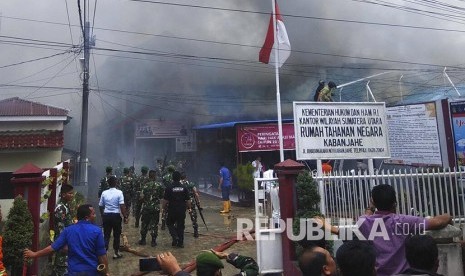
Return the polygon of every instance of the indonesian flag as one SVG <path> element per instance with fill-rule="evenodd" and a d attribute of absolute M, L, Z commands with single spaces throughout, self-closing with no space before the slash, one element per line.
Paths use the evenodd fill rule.
<path fill-rule="evenodd" d="M 273 23 L 273 15 L 271 15 L 268 29 L 265 41 L 260 51 L 259 56 L 259 61 L 266 64 L 275 64 L 275 54 L 278 53 L 278 67 L 281 67 L 290 55 L 291 50 L 291 46 L 283 20 L 276 2 L 276 28 L 277 44 L 274 40 Z"/>

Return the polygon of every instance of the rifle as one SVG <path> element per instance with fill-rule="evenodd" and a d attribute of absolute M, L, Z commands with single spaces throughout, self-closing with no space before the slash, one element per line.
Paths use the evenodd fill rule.
<path fill-rule="evenodd" d="M 199 211 L 200 216 L 208 232 L 208 228 L 206 223 L 202 212 L 203 208 L 200 207 L 200 204 L 197 197 L 195 195 L 193 196 L 195 204 L 197 207 Z"/>

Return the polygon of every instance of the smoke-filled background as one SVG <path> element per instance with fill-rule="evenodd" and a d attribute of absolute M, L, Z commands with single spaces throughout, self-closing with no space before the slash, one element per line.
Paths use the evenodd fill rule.
<path fill-rule="evenodd" d="M 189 126 L 243 119 L 276 119 L 276 93 L 274 68 L 258 62 L 258 53 L 264 41 L 271 10 L 271 0 L 197 0 L 144 1 L 88 0 L 87 11 L 95 44 L 91 52 L 90 68 L 89 139 L 88 154 L 94 168 L 100 171 L 105 164 L 149 162 L 134 159 L 134 123 L 142 119 L 181 119 Z M 465 2 L 456 0 L 441 1 L 409 0 L 402 1 L 326 0 L 322 1 L 290 0 L 278 2 L 292 47 L 292 54 L 280 71 L 283 118 L 292 118 L 292 101 L 312 100 L 318 80 L 333 81 L 339 85 L 372 75 L 387 72 L 370 80 L 370 87 L 376 100 L 394 104 L 411 99 L 417 100 L 457 94 L 443 74 L 444 68 L 458 89 L 463 85 L 463 59 Z M 79 17 L 78 1 L 72 0 L 31 1 L 27 0 L 1 0 L 0 8 L 0 100 L 15 96 L 70 110 L 71 122 L 66 126 L 65 141 L 67 149 L 79 151 L 82 86 L 82 72 L 79 61 L 82 56 L 82 34 Z M 337 101 L 367 101 L 366 80 L 346 87 L 335 96 Z M 81 0 L 81 18 L 85 4 Z"/>

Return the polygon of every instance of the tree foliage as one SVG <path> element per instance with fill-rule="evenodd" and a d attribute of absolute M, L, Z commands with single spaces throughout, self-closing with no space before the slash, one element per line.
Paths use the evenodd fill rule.
<path fill-rule="evenodd" d="M 297 200 L 297 207 L 296 214 L 293 225 L 293 231 L 295 235 L 300 234 L 300 219 L 310 219 L 316 216 L 323 216 L 320 212 L 319 205 L 321 199 L 318 190 L 318 186 L 316 182 L 308 171 L 306 171 L 297 176 L 296 190 Z M 316 232 L 307 233 L 304 238 L 297 244 L 302 248 L 297 248 L 298 253 L 304 248 L 306 248 L 315 245 L 325 248 L 330 251 L 332 247 L 332 241 L 327 241 L 323 239 L 317 240 L 313 239 L 318 233 Z M 309 234 L 314 237 L 308 237 Z"/>
<path fill-rule="evenodd" d="M 317 184 L 312 177 L 309 172 L 305 172 L 298 175 L 297 180 L 296 190 L 297 198 L 297 204 L 298 208 L 297 211 L 297 215 L 300 216 L 307 213 L 318 213 L 319 215 L 319 210 L 318 205 L 320 201 L 320 196 L 318 192 Z"/>
<path fill-rule="evenodd" d="M 252 191 L 254 188 L 254 180 L 253 175 L 254 169 L 251 163 L 249 162 L 246 164 L 238 164 L 236 168 L 234 169 L 233 173 L 236 177 L 239 188 L 243 189 L 244 190 Z"/>
<path fill-rule="evenodd" d="M 33 231 L 34 227 L 31 213 L 28 208 L 27 202 L 21 196 L 17 196 L 14 200 L 13 205 L 9 212 L 5 226 L 5 229 L 3 233 L 3 240 L 4 262 L 7 267 L 11 267 L 12 272 L 22 268 L 23 264 L 23 250 L 26 248 L 30 248 L 32 244 Z"/>

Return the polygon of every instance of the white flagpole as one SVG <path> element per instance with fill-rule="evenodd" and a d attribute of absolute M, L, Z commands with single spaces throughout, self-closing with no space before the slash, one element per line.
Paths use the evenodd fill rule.
<path fill-rule="evenodd" d="M 272 0 L 273 22 L 274 42 L 272 51 L 274 51 L 275 63 L 275 68 L 276 90 L 277 111 L 278 119 L 278 134 L 279 138 L 280 156 L 280 162 L 284 161 L 283 138 L 282 124 L 281 109 L 280 92 L 279 75 L 279 66 L 278 68 L 279 62 L 279 45 L 277 37 L 276 22 L 277 24 L 276 13 L 276 0 Z"/>

